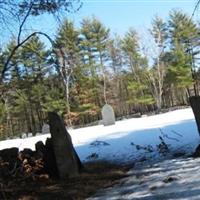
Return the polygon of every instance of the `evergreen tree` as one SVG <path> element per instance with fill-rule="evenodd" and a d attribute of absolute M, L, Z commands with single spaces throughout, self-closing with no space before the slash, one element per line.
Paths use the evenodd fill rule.
<path fill-rule="evenodd" d="M 180 82 L 180 83 L 175 81 L 177 87 L 184 86 L 189 90 L 190 85 L 191 87 L 192 79 L 194 79 L 195 80 L 194 89 L 195 94 L 199 93 L 198 88 L 198 84 L 195 79 L 195 69 L 194 71 L 195 65 L 194 54 L 198 54 L 195 47 L 197 45 L 198 39 L 197 41 L 198 35 L 198 29 L 195 23 L 191 20 L 190 16 L 189 16 L 184 13 L 180 11 L 172 11 L 170 14 L 169 26 L 169 30 L 171 46 L 171 65 L 169 73 L 170 72 L 174 71 L 173 72 L 172 76 L 177 79 L 179 76 Z"/>
<path fill-rule="evenodd" d="M 106 28 L 99 20 L 94 17 L 86 19 L 85 18 L 82 22 L 81 32 L 83 37 L 82 46 L 83 49 L 86 54 L 86 59 L 85 63 L 88 63 L 88 67 L 90 68 L 92 77 L 97 77 L 101 74 L 103 81 L 103 95 L 104 103 L 107 103 L 106 86 L 106 79 L 107 81 L 106 72 L 106 61 L 108 57 L 108 52 L 106 47 L 107 47 L 109 39 L 109 29 Z"/>
<path fill-rule="evenodd" d="M 129 67 L 132 74 L 131 79 L 129 77 L 128 90 L 132 92 L 129 96 L 128 102 L 136 105 L 140 105 L 140 111 L 142 112 L 147 110 L 147 108 L 143 106 L 150 105 L 154 102 L 150 93 L 149 92 L 147 85 L 148 85 L 146 78 L 147 68 L 148 67 L 147 63 L 147 59 L 141 55 L 140 51 L 140 47 L 138 41 L 139 39 L 136 31 L 132 29 L 130 29 L 126 34 L 122 42 L 122 48 L 124 52 L 125 59 L 126 59 L 125 64 Z"/>
<path fill-rule="evenodd" d="M 33 88 L 40 84 L 44 84 L 44 79 L 48 72 L 47 63 L 46 65 L 47 53 L 44 44 L 40 41 L 38 37 L 33 37 L 24 47 L 20 49 L 18 60 L 16 67 L 10 69 L 14 69 L 12 76 L 10 81 L 10 85 L 15 84 L 16 80 L 14 75 L 17 71 L 16 69 L 18 68 L 18 81 L 16 85 L 17 87 L 13 90 L 11 97 L 11 104 L 14 105 L 14 109 L 12 109 L 13 116 L 19 116 L 26 120 L 27 128 L 28 131 L 34 134 L 41 129 L 42 124 L 44 119 L 42 104 L 44 102 L 40 101 L 46 98 L 39 96 L 39 93 L 35 94 Z M 42 94 L 45 95 L 45 93 Z"/>
<path fill-rule="evenodd" d="M 127 104 L 125 103 L 127 98 L 126 99 L 127 96 L 124 82 L 125 82 L 123 75 L 123 71 L 125 70 L 123 56 L 123 52 L 121 46 L 121 39 L 119 36 L 115 36 L 112 40 L 111 39 L 108 46 L 109 54 L 110 66 L 111 70 L 110 81 L 111 88 L 110 86 L 109 94 L 112 94 L 113 105 L 114 105 L 116 115 L 125 115 L 127 110 Z"/>

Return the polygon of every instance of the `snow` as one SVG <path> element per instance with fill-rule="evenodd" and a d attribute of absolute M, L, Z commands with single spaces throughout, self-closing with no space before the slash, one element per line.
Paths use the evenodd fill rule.
<path fill-rule="evenodd" d="M 82 161 L 86 161 L 90 158 L 92 158 L 91 154 L 97 154 L 95 158 L 122 161 L 120 162 L 126 161 L 127 162 L 139 158 L 144 155 L 144 151 L 138 151 L 131 143 L 144 146 L 147 145 L 151 145 L 156 151 L 156 147 L 160 142 L 159 136 L 162 136 L 167 144 L 174 150 L 179 149 L 184 149 L 184 151 L 191 152 L 199 142 L 199 137 L 195 122 L 193 113 L 191 109 L 187 108 L 188 109 L 177 110 L 162 114 L 151 116 L 145 116 L 141 118 L 134 118 L 121 121 L 117 121 L 115 125 L 107 126 L 100 125 L 76 129 L 69 129 L 68 131 L 70 134 L 76 150 Z M 13 147 L 17 147 L 21 150 L 27 148 L 35 149 L 35 143 L 40 140 L 45 142 L 46 138 L 51 136 L 49 133 L 44 135 L 39 135 L 32 137 L 21 139 L 6 140 L 0 142 L 0 149 Z"/>
<path fill-rule="evenodd" d="M 92 159 L 105 159 L 123 163 L 130 162 L 136 163 L 133 169 L 128 172 L 128 177 L 124 179 L 117 185 L 111 188 L 102 190 L 88 200 L 102 200 L 107 199 L 111 200 L 122 199 L 142 199 L 140 200 L 175 199 L 200 199 L 200 179 L 198 175 L 200 174 L 200 159 L 185 158 L 181 158 L 166 160 L 168 156 L 159 153 L 157 146 L 162 142 L 159 138 L 160 135 L 169 148 L 171 153 L 175 152 L 191 154 L 200 142 L 199 136 L 193 114 L 191 108 L 187 108 L 153 116 L 145 116 L 141 118 L 134 118 L 121 121 L 117 121 L 115 125 L 105 127 L 101 125 L 77 129 L 69 129 L 68 131 L 72 138 L 73 143 L 78 154 L 82 161 L 86 161 Z M 22 139 L 5 140 L 0 142 L 0 149 L 12 147 L 17 147 L 21 150 L 25 148 L 35 149 L 35 142 L 40 141 L 45 142 L 46 138 L 51 134 L 46 134 Z M 151 148 L 153 152 L 144 149 L 138 150 L 135 145 Z"/>
<path fill-rule="evenodd" d="M 171 145 L 171 148 L 178 149 L 187 146 L 187 151 L 193 151 L 194 148 L 199 141 L 199 137 L 196 126 L 192 110 L 189 107 L 188 109 L 178 110 L 167 113 L 157 115 L 148 117 L 128 119 L 128 120 L 119 121 L 114 125 L 105 127 L 101 125 L 74 130 L 71 130 L 70 133 L 74 144 L 78 153 L 82 160 L 86 160 L 89 155 L 93 153 L 97 153 L 100 159 L 105 159 L 123 161 L 130 161 L 137 158 L 141 156 L 144 152 L 137 151 L 135 147 L 130 144 L 132 143 L 142 145 L 151 145 L 155 148 L 158 143 L 160 143 L 159 136 L 161 135 L 161 131 L 166 134 L 171 138 L 176 138 L 177 141 L 165 138 L 166 142 Z M 102 145 L 102 144 L 94 146 L 89 145 L 95 141 L 104 141 L 110 145 Z"/>
<path fill-rule="evenodd" d="M 145 200 L 173 200 L 177 199 L 186 200 L 200 200 L 200 180 L 199 176 L 200 172 L 200 159 L 185 158 L 176 159 L 166 160 L 162 162 L 151 165 L 139 166 L 129 171 L 129 176 L 122 181 L 117 185 L 112 188 L 108 188 L 100 191 L 93 197 L 92 197 L 87 200 L 103 200 L 107 199 L 112 200 L 138 200 L 136 199 Z"/>

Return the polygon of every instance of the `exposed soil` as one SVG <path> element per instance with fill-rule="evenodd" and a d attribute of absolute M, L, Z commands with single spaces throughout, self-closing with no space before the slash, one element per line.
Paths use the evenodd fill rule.
<path fill-rule="evenodd" d="M 81 200 L 86 198 L 92 195 L 100 189 L 112 186 L 118 182 L 122 178 L 127 176 L 126 173 L 130 168 L 130 166 L 122 166 L 102 161 L 93 161 L 95 162 L 84 163 L 84 170 L 79 177 L 64 180 L 52 179 L 44 175 L 33 177 L 34 176 L 17 178 L 13 177 L 8 179 L 0 182 L 0 199 L 5 200 L 9 199 L 10 200 L 71 200 Z"/>

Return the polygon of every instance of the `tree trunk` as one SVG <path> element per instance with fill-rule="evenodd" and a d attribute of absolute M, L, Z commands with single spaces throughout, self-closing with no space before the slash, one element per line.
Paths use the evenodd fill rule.
<path fill-rule="evenodd" d="M 59 176 L 60 178 L 73 177 L 78 176 L 81 168 L 81 162 L 73 146 L 71 138 L 65 127 L 64 122 L 59 115 L 53 112 L 49 112 L 49 119 L 50 131 L 52 139 L 53 147 L 55 155 Z"/>
<path fill-rule="evenodd" d="M 189 97 L 190 104 L 192 108 L 195 118 L 199 134 L 200 134 L 200 96 L 193 96 Z"/>

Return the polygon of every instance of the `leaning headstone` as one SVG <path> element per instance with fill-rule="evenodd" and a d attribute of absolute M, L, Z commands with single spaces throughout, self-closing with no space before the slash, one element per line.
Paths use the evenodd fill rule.
<path fill-rule="evenodd" d="M 102 109 L 102 117 L 103 125 L 106 126 L 112 125 L 115 124 L 115 116 L 113 108 L 108 104 L 105 104 Z"/>
<path fill-rule="evenodd" d="M 71 137 L 67 131 L 65 127 L 64 122 L 59 115 L 53 112 L 49 112 L 49 119 L 50 131 L 52 140 L 52 144 L 55 156 L 58 172 L 60 178 L 62 179 L 62 178 L 78 176 L 80 170 L 81 164 L 78 156 L 76 153 L 72 143 Z"/>
<path fill-rule="evenodd" d="M 43 124 L 42 129 L 42 134 L 46 134 L 50 133 L 50 128 L 48 124 Z"/>

